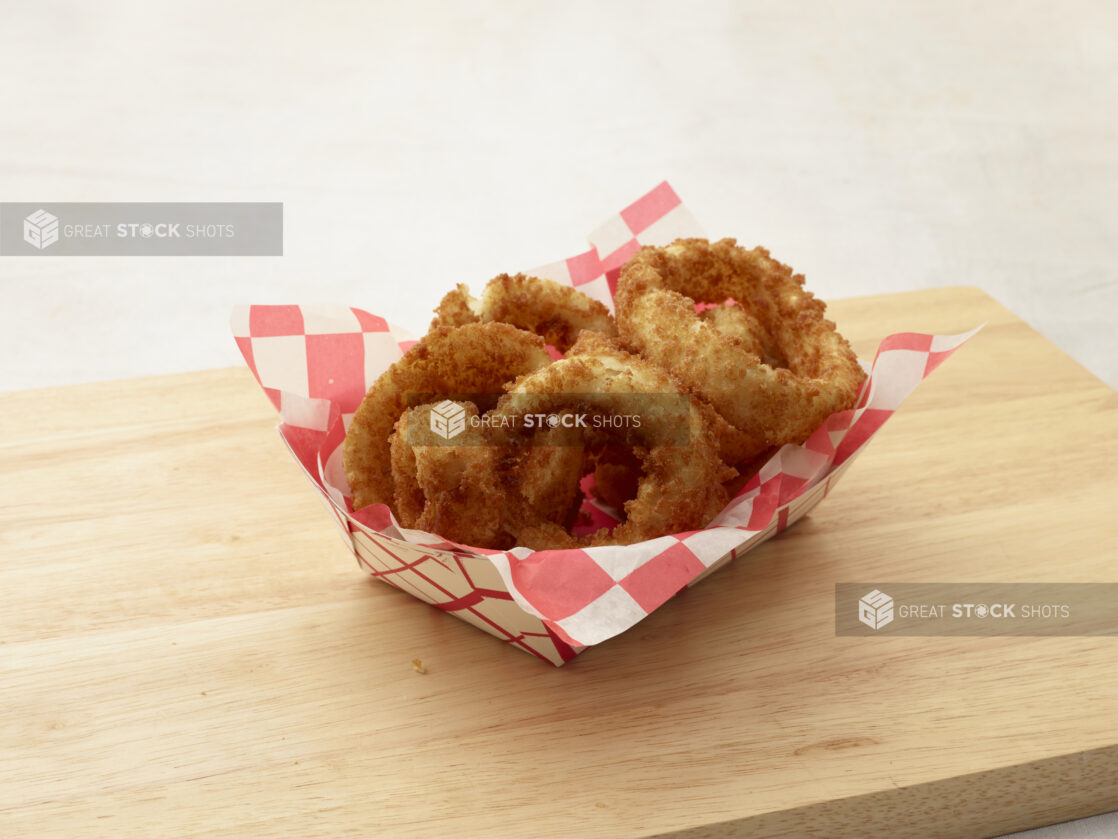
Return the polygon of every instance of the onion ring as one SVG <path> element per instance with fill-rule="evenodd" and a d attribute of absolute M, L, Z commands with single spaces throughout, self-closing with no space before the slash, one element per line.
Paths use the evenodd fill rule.
<path fill-rule="evenodd" d="M 432 328 L 443 326 L 457 326 L 477 322 L 504 322 L 542 336 L 547 343 L 563 353 L 571 347 L 583 329 L 611 335 L 616 334 L 616 326 L 606 306 L 573 288 L 550 280 L 518 274 L 514 275 L 502 274 L 490 280 L 484 289 L 480 301 L 471 297 L 468 286 L 460 284 L 445 296 L 438 306 Z"/>
<path fill-rule="evenodd" d="M 407 405 L 408 394 L 498 394 L 510 379 L 546 366 L 551 360 L 540 337 L 504 323 L 467 324 L 458 328 L 441 327 L 433 330 L 383 373 L 371 387 L 357 410 L 347 431 L 343 452 L 343 464 L 352 495 L 354 509 L 377 503 L 393 506 L 396 501 L 392 474 L 389 435 Z"/>
<path fill-rule="evenodd" d="M 656 441 L 668 438 L 670 424 L 679 419 L 650 410 L 635 433 L 644 445 L 634 449 L 640 456 L 642 471 L 635 497 L 625 503 L 626 520 L 609 533 L 604 530 L 579 540 L 555 525 L 528 522 L 518 530 L 519 543 L 532 548 L 528 541 L 553 547 L 579 545 L 629 544 L 673 533 L 702 528 L 730 499 L 722 483 L 737 474 L 722 461 L 708 413 L 692 400 L 687 416 L 689 445 L 662 445 Z M 598 333 L 584 331 L 565 359 L 517 379 L 490 415 L 504 417 L 608 406 L 612 394 L 683 394 L 681 384 L 663 368 L 621 349 L 617 342 Z"/>
<path fill-rule="evenodd" d="M 427 404 L 412 408 L 401 415 L 389 443 L 397 516 L 403 526 L 437 533 L 445 539 L 471 545 L 509 546 L 504 524 L 505 493 L 497 477 L 498 450 L 488 445 L 482 433 L 468 422 L 466 428 L 454 437 L 456 445 L 437 445 L 435 436 L 430 433 L 430 412 L 434 406 Z M 477 408 L 472 402 L 461 402 L 469 418 L 477 418 Z M 409 424 L 415 437 L 432 444 L 424 445 L 408 439 Z"/>
<path fill-rule="evenodd" d="M 825 305 L 803 289 L 803 277 L 770 257 L 766 249 L 745 250 L 731 238 L 712 243 L 704 239 L 680 239 L 668 247 L 644 247 L 622 268 L 616 300 L 618 328 L 624 343 L 674 373 L 683 383 L 705 397 L 728 422 L 748 436 L 755 454 L 768 447 L 803 440 L 830 414 L 853 406 L 865 375 L 847 341 L 836 332 L 834 324 L 824 318 Z M 768 366 L 742 339 L 718 330 L 695 313 L 695 302 L 718 303 L 733 298 L 752 312 L 772 341 L 775 352 L 787 361 L 787 367 Z"/>
<path fill-rule="evenodd" d="M 579 484 L 583 473 L 583 447 L 550 445 L 551 430 L 541 433 L 542 444 L 530 446 L 500 446 L 504 438 L 476 422 L 479 412 L 472 402 L 458 402 L 466 410 L 466 427 L 448 443 L 431 432 L 431 404 L 414 407 L 403 413 L 390 439 L 391 460 L 397 515 L 403 526 L 434 532 L 450 540 L 466 544 L 503 549 L 514 546 L 516 529 L 527 524 L 552 524 L 565 528 L 572 525 L 582 500 Z"/>

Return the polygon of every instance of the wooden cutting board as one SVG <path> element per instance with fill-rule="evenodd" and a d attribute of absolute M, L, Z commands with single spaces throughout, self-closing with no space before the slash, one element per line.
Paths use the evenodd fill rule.
<path fill-rule="evenodd" d="M 834 637 L 833 590 L 841 581 L 1116 581 L 1118 572 L 1118 396 L 991 299 L 973 288 L 952 288 L 835 302 L 829 310 L 863 357 L 890 331 L 959 332 L 987 320 L 989 325 L 920 387 L 811 517 L 671 602 L 634 629 L 557 670 L 358 572 L 333 525 L 274 432 L 275 415 L 246 370 L 234 369 L 10 394 L 0 397 L 2 556 L 0 836 L 464 836 L 983 836 L 1118 809 L 1118 638 Z"/>

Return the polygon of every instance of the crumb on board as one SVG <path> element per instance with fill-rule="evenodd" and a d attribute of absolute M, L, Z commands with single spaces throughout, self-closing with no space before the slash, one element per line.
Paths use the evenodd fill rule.
<path fill-rule="evenodd" d="M 412 660 L 412 667 L 415 672 L 419 674 L 426 674 L 427 670 L 421 659 L 416 658 Z"/>

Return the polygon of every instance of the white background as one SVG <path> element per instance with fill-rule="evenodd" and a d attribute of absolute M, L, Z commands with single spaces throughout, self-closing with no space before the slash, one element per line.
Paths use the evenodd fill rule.
<path fill-rule="evenodd" d="M 282 258 L 8 258 L 0 260 L 0 390 L 239 364 L 226 322 L 235 302 L 336 302 L 359 306 L 421 331 L 442 292 L 458 281 L 479 285 L 496 273 L 533 267 L 581 251 L 590 228 L 666 177 L 711 234 L 763 245 L 807 276 L 809 288 L 825 299 L 948 284 L 982 286 L 1109 383 L 1118 387 L 1118 8 L 1112 3 L 743 4 L 694 6 L 471 3 L 456 11 L 450 4 L 309 4 L 298 10 L 281 3 L 57 4 L 4 2 L 0 33 L 0 201 L 284 201 L 287 250 Z"/>
<path fill-rule="evenodd" d="M 808 286 L 824 299 L 966 283 L 986 290 L 1113 386 L 1118 384 L 1118 5 L 1111 2 L 616 4 L 563 3 L 375 4 L 87 3 L 33 1 L 0 5 L 0 201 L 283 201 L 286 254 L 281 258 L 0 258 L 0 389 L 17 389 L 239 364 L 227 319 L 233 303 L 336 302 L 359 306 L 421 332 L 441 294 L 458 281 L 479 286 L 495 273 L 525 269 L 579 252 L 590 229 L 665 177 L 711 234 L 763 245 L 807 276 Z M 1118 819 L 1106 822 L 1043 835 L 1102 836 L 1118 833 Z"/>

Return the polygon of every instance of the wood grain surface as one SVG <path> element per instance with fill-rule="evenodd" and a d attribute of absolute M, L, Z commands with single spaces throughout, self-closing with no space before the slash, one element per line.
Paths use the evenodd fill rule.
<path fill-rule="evenodd" d="M 795 527 L 673 600 L 639 626 L 557 670 L 361 574 L 274 430 L 275 415 L 246 370 L 234 369 L 0 395 L 0 573 L 4 592 L 0 636 L 0 836 L 316 836 L 983 836 L 1118 809 L 1118 638 L 839 638 L 834 635 L 833 587 L 839 581 L 1114 581 L 1118 575 L 1118 396 L 981 291 L 950 288 L 834 302 L 829 311 L 864 357 L 892 331 L 958 332 L 987 320 L 988 326 L 916 391 L 822 505 Z"/>

